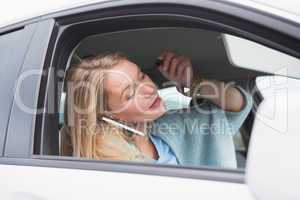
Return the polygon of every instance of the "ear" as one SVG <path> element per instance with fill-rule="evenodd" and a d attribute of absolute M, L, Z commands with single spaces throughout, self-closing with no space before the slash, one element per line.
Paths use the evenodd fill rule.
<path fill-rule="evenodd" d="M 119 120 L 115 114 L 111 113 L 109 113 L 108 116 L 109 118 L 115 120 Z"/>

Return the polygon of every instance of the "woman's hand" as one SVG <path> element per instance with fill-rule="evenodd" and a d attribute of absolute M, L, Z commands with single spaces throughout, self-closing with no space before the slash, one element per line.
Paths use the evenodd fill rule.
<path fill-rule="evenodd" d="M 243 107 L 245 103 L 242 95 L 240 91 L 231 84 L 226 84 L 222 82 L 215 80 L 209 80 L 203 79 L 201 82 L 201 90 L 200 92 L 202 97 L 211 100 L 215 104 L 221 108 L 228 111 L 236 112 L 240 111 Z M 165 49 L 160 55 L 158 59 L 162 60 L 162 64 L 159 65 L 159 69 L 164 76 L 168 79 L 177 83 L 177 87 L 182 93 L 182 87 L 190 88 L 193 78 L 193 72 L 192 65 L 190 59 L 184 56 L 176 55 L 176 54 Z"/>
<path fill-rule="evenodd" d="M 158 58 L 160 60 L 162 60 L 162 64 L 158 66 L 158 68 L 163 75 L 168 79 L 176 82 L 178 87 L 190 87 L 190 83 L 192 82 L 193 75 L 193 71 L 191 62 L 189 58 L 184 56 L 178 55 L 174 53 L 167 50 L 166 50 L 162 52 Z"/>

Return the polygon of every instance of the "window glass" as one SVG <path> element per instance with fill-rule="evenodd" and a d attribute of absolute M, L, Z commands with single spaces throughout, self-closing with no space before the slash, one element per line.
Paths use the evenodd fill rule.
<path fill-rule="evenodd" d="M 0 85 L 1 87 L 0 110 L 0 155 L 2 155 L 3 149 L 2 149 L 4 142 L 8 120 L 9 119 L 10 109 L 13 102 L 14 90 L 15 83 L 24 58 L 29 40 L 27 33 L 23 28 L 18 30 L 6 33 L 0 34 Z"/>
<path fill-rule="evenodd" d="M 63 82 L 60 96 L 58 119 L 60 132 L 60 156 L 73 156 L 101 160 L 115 160 L 189 166 L 205 166 L 227 168 L 241 168 L 245 167 L 248 144 L 252 126 L 244 126 L 245 122 L 253 120 L 254 116 L 251 112 L 253 101 L 251 91 L 251 78 L 260 74 L 244 69 L 240 69 L 230 65 L 221 33 L 198 29 L 178 28 L 159 28 L 155 29 L 143 29 L 95 35 L 85 38 L 72 54 Z M 228 90 L 232 95 L 226 95 Z"/>

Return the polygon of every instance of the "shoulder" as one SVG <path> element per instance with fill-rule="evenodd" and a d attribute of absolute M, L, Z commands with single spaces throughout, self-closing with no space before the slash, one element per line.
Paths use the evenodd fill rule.
<path fill-rule="evenodd" d="M 209 122 L 210 115 L 211 113 L 208 105 L 204 104 L 203 105 L 190 107 L 190 108 L 174 110 L 170 110 L 160 117 L 153 122 L 152 132 L 156 134 L 181 134 L 185 133 L 190 132 L 191 127 L 195 128 L 195 126 L 199 126 L 203 124 L 203 123 L 208 124 Z"/>

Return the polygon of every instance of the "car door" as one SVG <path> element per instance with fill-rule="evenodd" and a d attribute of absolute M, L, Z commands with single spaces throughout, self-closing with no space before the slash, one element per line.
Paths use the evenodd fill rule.
<path fill-rule="evenodd" d="M 157 198 L 163 196 L 169 198 L 197 198 L 218 199 L 222 198 L 241 199 L 254 199 L 244 179 L 244 170 L 216 169 L 203 166 L 198 168 L 188 167 L 161 166 L 133 163 L 106 161 L 94 161 L 83 159 L 59 157 L 55 151 L 49 151 L 47 156 L 43 155 L 44 150 L 39 148 L 44 140 L 38 139 L 45 136 L 43 132 L 59 131 L 51 125 L 59 120 L 52 114 L 57 112 L 59 106 L 54 104 L 53 109 L 49 104 L 50 100 L 58 98 L 57 94 L 52 94 L 47 92 L 59 78 L 55 69 L 65 55 L 62 50 L 59 55 L 55 54 L 58 49 L 70 48 L 67 43 L 59 43 L 70 29 L 67 29 L 70 24 L 87 19 L 94 14 L 100 19 L 105 18 L 97 16 L 104 13 L 118 21 L 119 16 L 129 13 L 139 15 L 154 12 L 161 14 L 184 15 L 188 16 L 197 13 L 202 15 L 201 22 L 206 25 L 205 19 L 215 26 L 221 20 L 224 26 L 217 28 L 226 31 L 240 28 L 239 34 L 243 34 L 244 27 L 238 23 L 237 17 L 228 16 L 230 11 L 236 14 L 243 9 L 251 14 L 247 9 L 225 3 L 224 6 L 231 9 L 220 13 L 223 18 L 216 14 L 216 8 L 223 5 L 202 2 L 196 3 L 189 2 L 180 6 L 176 3 L 157 5 L 150 3 L 123 2 L 119 4 L 117 1 L 103 4 L 94 4 L 46 16 L 32 23 L 37 27 L 31 41 L 16 83 L 16 90 L 10 114 L 10 118 L 7 130 L 3 155 L 0 159 L 1 193 L 4 199 L 59 199 L 66 198 L 77 199 L 88 198 L 115 197 L 136 199 L 145 198 Z M 274 35 L 278 39 L 278 44 L 265 39 L 261 40 L 274 48 L 279 48 L 287 41 L 293 41 L 294 37 L 278 34 L 275 30 Z M 284 51 L 294 54 L 298 54 L 293 43 L 288 42 Z M 244 34 L 249 37 L 258 33 L 257 28 Z M 139 18 L 131 23 L 140 27 Z M 111 24 L 105 24 L 112 31 L 115 27 Z M 181 22 L 192 24 L 191 20 L 185 22 L 182 18 L 178 18 Z M 252 22 L 244 22 L 244 25 L 254 26 Z M 52 135 L 48 136 L 48 140 L 57 140 Z M 272 20 L 272 17 L 261 15 L 260 17 Z M 252 10 L 254 16 L 260 15 Z M 76 36 L 68 41 L 77 40 Z M 266 33 L 261 33 L 260 37 L 264 37 Z M 122 30 L 127 27 L 117 26 Z M 34 145 L 35 141 L 42 142 Z M 150 23 L 149 18 L 144 21 Z M 230 23 L 231 28 L 227 29 Z"/>
<path fill-rule="evenodd" d="M 45 156 L 41 157 L 33 154 L 33 137 L 38 137 L 37 133 L 33 136 L 32 134 L 35 129 L 32 126 L 33 121 L 37 119 L 38 115 L 44 114 L 44 109 L 38 108 L 39 89 L 43 87 L 43 75 L 47 78 L 48 72 L 42 70 L 50 64 L 45 60 L 47 51 L 51 50 L 51 37 L 55 31 L 55 23 L 53 19 L 38 22 L 36 31 L 32 39 L 18 80 L 17 80 L 15 98 L 11 113 L 11 117 L 7 132 L 6 145 L 4 156 L 1 160 L 1 176 L 3 181 L 1 181 L 1 193 L 3 198 L 8 199 L 56 199 L 69 198 L 74 199 L 106 197 L 113 198 L 128 198 L 137 199 L 144 198 L 149 199 L 156 198 L 158 194 L 168 197 L 175 198 L 198 198 L 199 195 L 207 196 L 211 199 L 218 199 L 225 196 L 236 199 L 242 196 L 245 199 L 252 199 L 248 189 L 243 183 L 243 172 L 241 171 L 206 169 L 208 168 L 194 170 L 192 169 L 177 169 L 170 166 L 144 166 L 139 164 L 129 163 L 99 162 L 80 160 L 65 158 L 55 159 Z M 37 88 L 36 85 L 42 85 Z"/>
<path fill-rule="evenodd" d="M 297 154 L 299 147 L 298 143 L 300 136 L 298 130 L 298 122 L 297 117 L 300 110 L 298 99 L 300 98 L 299 94 L 300 86 L 300 59 L 253 42 L 233 36 L 225 35 L 225 43 L 227 47 L 227 52 L 233 65 L 251 69 L 257 69 L 273 74 L 256 78 L 256 85 L 263 99 L 262 103 L 256 105 L 256 117 L 251 138 L 251 141 L 247 166 L 247 182 L 252 190 L 259 199 L 298 199 L 300 194 L 297 188 L 298 182 L 300 175 L 298 171 L 300 164 Z M 274 192 L 274 188 L 281 188 L 279 192 Z"/>

